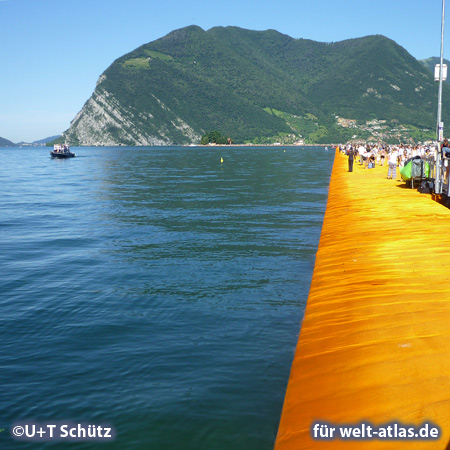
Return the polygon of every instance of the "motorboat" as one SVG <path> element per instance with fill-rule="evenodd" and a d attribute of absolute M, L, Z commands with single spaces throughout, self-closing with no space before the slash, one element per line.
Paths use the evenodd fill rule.
<path fill-rule="evenodd" d="M 50 153 L 52 158 L 69 158 L 74 157 L 77 155 L 75 153 L 71 152 L 68 144 L 55 144 L 53 149 Z"/>

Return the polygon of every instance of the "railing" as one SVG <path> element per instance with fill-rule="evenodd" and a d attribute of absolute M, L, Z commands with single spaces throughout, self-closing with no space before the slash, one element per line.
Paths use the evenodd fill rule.
<path fill-rule="evenodd" d="M 436 175 L 436 180 L 440 186 L 440 192 L 435 193 L 441 194 L 445 194 L 443 195 L 449 196 L 449 175 L 450 163 L 450 159 L 446 157 L 442 157 L 441 162 L 439 166 L 439 170 Z"/>
<path fill-rule="evenodd" d="M 443 156 L 436 152 L 435 156 L 432 160 L 433 165 L 433 169 L 430 173 L 430 177 L 434 179 L 434 193 L 449 196 L 449 184 L 450 179 L 449 175 L 450 167 L 450 158 Z"/>

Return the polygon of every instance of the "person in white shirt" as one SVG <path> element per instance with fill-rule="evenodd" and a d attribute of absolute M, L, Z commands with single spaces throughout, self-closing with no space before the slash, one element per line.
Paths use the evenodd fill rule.
<path fill-rule="evenodd" d="M 361 145 L 358 149 L 358 153 L 360 158 L 360 165 L 363 165 L 364 161 L 363 159 L 365 151 L 366 151 L 365 147 Z"/>
<path fill-rule="evenodd" d="M 388 164 L 389 165 L 387 179 L 391 179 L 389 178 L 396 179 L 397 166 L 397 162 L 399 154 L 397 148 L 394 148 L 389 157 Z"/>

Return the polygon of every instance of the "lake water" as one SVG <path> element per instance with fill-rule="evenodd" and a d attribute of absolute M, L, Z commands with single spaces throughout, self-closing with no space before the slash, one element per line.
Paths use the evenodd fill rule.
<path fill-rule="evenodd" d="M 0 398 L 0 449 L 50 448 L 91 449 L 261 450 L 273 448 L 292 361 L 311 279 L 326 203 L 334 151 L 321 148 L 277 147 L 209 148 L 151 147 L 147 148 L 76 148 L 77 159 L 51 160 L 48 148 L 0 149 L 2 198 L 0 209 L 1 252 L 0 295 L 0 367 L 2 392 Z M 66 444 L 18 442 L 9 437 L 11 424 L 24 420 L 109 424 L 116 430 L 116 440 L 108 444 L 89 442 Z"/>

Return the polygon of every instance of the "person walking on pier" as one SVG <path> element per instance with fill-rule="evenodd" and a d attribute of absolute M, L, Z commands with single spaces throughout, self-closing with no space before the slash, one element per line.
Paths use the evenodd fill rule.
<path fill-rule="evenodd" d="M 383 166 L 385 161 L 386 153 L 385 148 L 383 147 L 380 152 L 380 166 Z"/>
<path fill-rule="evenodd" d="M 352 147 L 351 146 L 348 152 L 348 171 L 351 172 L 353 171 L 353 165 L 354 161 L 355 151 Z"/>
<path fill-rule="evenodd" d="M 362 145 L 361 144 L 358 148 L 358 152 L 360 161 L 359 164 L 362 165 L 364 164 L 364 159 L 365 147 Z"/>
<path fill-rule="evenodd" d="M 389 157 L 388 164 L 389 165 L 387 178 L 390 179 L 392 176 L 392 179 L 396 179 L 397 166 L 397 162 L 399 154 L 397 148 L 394 148 Z"/>

